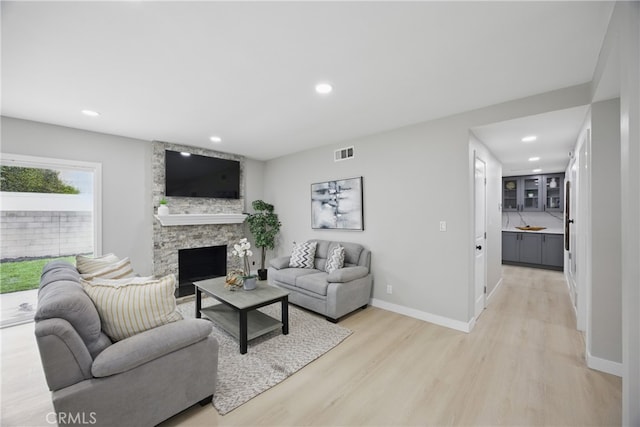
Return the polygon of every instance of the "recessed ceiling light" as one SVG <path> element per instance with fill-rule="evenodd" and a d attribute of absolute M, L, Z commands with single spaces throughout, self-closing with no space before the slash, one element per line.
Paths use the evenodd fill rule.
<path fill-rule="evenodd" d="M 222 140 L 222 138 L 218 136 L 211 136 L 210 139 L 210 141 L 216 143 L 220 143 Z"/>
<path fill-rule="evenodd" d="M 192 153 L 185 152 L 181 152 L 180 154 L 185 157 L 189 157 L 191 154 Z"/>
<path fill-rule="evenodd" d="M 86 109 L 81 111 L 82 113 L 83 114 L 87 116 L 94 117 L 100 116 L 101 115 L 97 112 L 92 110 L 88 110 Z"/>
<path fill-rule="evenodd" d="M 541 172 L 543 170 L 539 168 L 537 169 L 533 169 L 532 172 L 537 173 Z"/>
<path fill-rule="evenodd" d="M 532 135 L 531 136 L 527 136 L 523 138 L 522 137 L 522 142 L 531 142 L 536 140 L 537 138 L 536 136 Z"/>
<path fill-rule="evenodd" d="M 327 94 L 331 93 L 333 89 L 331 85 L 327 83 L 320 83 L 315 86 L 315 88 L 316 92 L 320 94 Z"/>
<path fill-rule="evenodd" d="M 540 159 L 540 157 L 530 157 L 528 160 L 531 162 L 539 161 Z"/>

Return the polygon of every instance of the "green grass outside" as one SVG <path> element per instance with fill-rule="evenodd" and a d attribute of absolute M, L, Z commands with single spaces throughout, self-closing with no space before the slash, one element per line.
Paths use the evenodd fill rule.
<path fill-rule="evenodd" d="M 33 260 L 4 262 L 0 263 L 0 294 L 34 289 L 38 289 L 42 269 L 47 262 L 57 259 L 68 261 L 75 265 L 75 256 L 68 257 L 48 258 Z"/>

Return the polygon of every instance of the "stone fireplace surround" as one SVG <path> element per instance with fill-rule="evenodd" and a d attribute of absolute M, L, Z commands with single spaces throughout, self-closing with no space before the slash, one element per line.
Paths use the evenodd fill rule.
<path fill-rule="evenodd" d="M 152 203 L 154 211 L 149 214 L 155 215 L 160 199 L 166 198 L 170 214 L 242 214 L 244 209 L 245 185 L 244 157 L 200 148 L 158 141 L 152 141 Z M 240 200 L 182 197 L 165 197 L 165 154 L 166 149 L 170 150 L 240 161 Z M 247 234 L 243 223 L 215 224 L 202 224 L 163 226 L 154 215 L 153 223 L 153 275 L 162 276 L 173 273 L 178 279 L 178 250 L 212 246 L 227 245 L 227 269 L 242 268 L 237 257 L 232 256 L 233 245 Z"/>

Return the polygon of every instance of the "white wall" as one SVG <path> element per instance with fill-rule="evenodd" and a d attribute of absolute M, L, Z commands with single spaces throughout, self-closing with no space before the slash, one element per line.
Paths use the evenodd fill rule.
<path fill-rule="evenodd" d="M 604 41 L 593 82 L 594 94 L 598 95 L 603 87 L 612 87 L 607 79 L 614 77 L 613 86 L 618 90 L 620 101 L 620 159 L 621 237 L 622 317 L 622 340 L 623 380 L 622 425 L 640 425 L 640 78 L 640 2 L 617 2 Z"/>
<path fill-rule="evenodd" d="M 112 252 L 121 257 L 129 256 L 136 272 L 147 275 L 151 273 L 151 221 L 152 217 L 150 171 L 151 150 L 150 144 L 144 141 L 6 117 L 2 117 L 1 128 L 2 143 L 1 152 L 52 158 L 95 162 L 102 164 L 102 253 Z"/>
<path fill-rule="evenodd" d="M 253 212 L 252 206 L 252 202 L 256 200 L 262 200 L 264 196 L 264 188 L 263 183 L 265 162 L 251 159 L 245 159 L 244 165 L 245 169 L 245 205 L 244 212 Z"/>
<path fill-rule="evenodd" d="M 589 85 L 582 85 L 510 102 L 358 139 L 290 155 L 269 161 L 265 170 L 265 198 L 274 203 L 283 223 L 278 254 L 289 254 L 293 241 L 315 238 L 360 242 L 372 250 L 372 268 L 374 276 L 373 302 L 421 318 L 462 330 L 468 329 L 473 315 L 472 294 L 473 272 L 470 260 L 474 245 L 471 227 L 472 222 L 471 171 L 469 163 L 469 130 L 476 126 L 585 104 L 589 103 Z M 364 176 L 364 202 L 365 232 L 312 230 L 310 224 L 310 184 L 332 179 L 355 177 Z M 354 144 L 355 159 L 339 162 L 333 162 L 333 149 Z M 447 232 L 439 232 L 439 221 L 447 221 Z M 393 295 L 386 294 L 386 285 L 393 285 Z"/>
<path fill-rule="evenodd" d="M 619 56 L 613 60 L 618 62 L 620 72 L 620 116 L 621 138 L 621 167 L 622 257 L 623 343 L 623 425 L 640 425 L 640 78 L 640 2 L 618 2 L 615 9 L 610 31 L 619 33 Z"/>
<path fill-rule="evenodd" d="M 618 99 L 593 103 L 591 113 L 591 162 L 590 166 L 591 200 L 591 225 L 590 229 L 591 241 L 591 304 L 588 357 L 590 366 L 597 368 L 601 363 L 605 363 L 604 370 L 621 375 L 622 351 L 622 323 L 621 268 L 621 219 L 620 178 L 618 172 L 620 168 L 620 105 Z"/>

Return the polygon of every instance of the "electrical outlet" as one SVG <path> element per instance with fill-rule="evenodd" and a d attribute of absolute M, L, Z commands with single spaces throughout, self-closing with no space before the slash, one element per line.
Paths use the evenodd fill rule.
<path fill-rule="evenodd" d="M 440 221 L 439 230 L 442 232 L 446 232 L 447 230 L 447 226 L 446 221 Z"/>
<path fill-rule="evenodd" d="M 387 285 L 387 294 L 392 294 L 392 285 Z"/>

